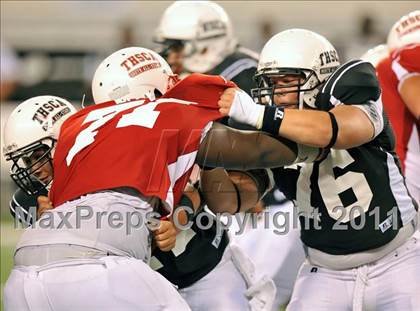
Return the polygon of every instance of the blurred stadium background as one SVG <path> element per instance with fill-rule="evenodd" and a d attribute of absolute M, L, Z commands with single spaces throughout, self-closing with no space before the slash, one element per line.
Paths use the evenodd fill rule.
<path fill-rule="evenodd" d="M 128 46 L 139 46 L 154 48 L 152 38 L 160 17 L 171 1 L 1 1 L 1 134 L 5 120 L 16 105 L 27 98 L 38 95 L 56 95 L 69 99 L 76 104 L 80 104 L 84 94 L 88 105 L 91 101 L 90 84 L 94 70 L 103 57 L 120 48 Z M 232 20 L 237 37 L 242 45 L 259 52 L 266 41 L 274 34 L 285 29 L 297 27 L 310 29 L 326 36 L 337 47 L 342 61 L 360 56 L 371 47 L 384 42 L 391 26 L 403 15 L 420 7 L 420 1 L 221 1 L 217 1 L 225 8 Z M 1 156 L 1 280 L 2 288 L 11 268 L 13 249 L 21 230 L 13 230 L 13 223 L 8 211 L 8 201 L 15 188 L 8 175 L 9 166 Z"/>

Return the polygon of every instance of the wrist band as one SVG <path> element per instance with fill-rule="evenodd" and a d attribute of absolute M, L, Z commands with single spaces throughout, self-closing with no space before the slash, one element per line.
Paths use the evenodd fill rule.
<path fill-rule="evenodd" d="M 279 107 L 271 106 L 266 106 L 264 112 L 263 120 L 262 125 L 262 131 L 269 133 L 275 136 L 279 136 L 279 130 L 284 117 L 284 109 Z"/>
<path fill-rule="evenodd" d="M 233 185 L 236 191 L 237 201 L 237 209 L 235 213 L 239 213 L 240 211 L 241 206 L 241 202 L 240 193 L 238 188 L 235 183 L 232 182 Z"/>
<path fill-rule="evenodd" d="M 330 149 L 328 148 L 332 148 L 335 144 L 337 139 L 338 133 L 338 127 L 336 119 L 333 113 L 329 112 L 326 112 L 329 114 L 331 122 L 332 130 L 332 135 L 331 139 L 329 143 L 325 148 Z"/>

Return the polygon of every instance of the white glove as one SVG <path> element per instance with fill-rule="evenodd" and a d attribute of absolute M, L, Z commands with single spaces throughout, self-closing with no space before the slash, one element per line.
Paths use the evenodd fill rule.
<path fill-rule="evenodd" d="M 247 284 L 247 288 L 245 295 L 249 301 L 251 311 L 263 311 L 270 310 L 273 308 L 276 292 L 276 288 L 274 283 L 269 277 L 257 275 L 254 265 L 247 255 L 242 250 L 239 246 L 234 243 L 230 243 L 229 247 L 231 248 L 232 260 L 235 266 L 241 274 Z"/>
<path fill-rule="evenodd" d="M 266 276 L 264 276 L 250 287 L 247 290 L 245 294 L 249 301 L 250 306 L 252 311 L 259 311 L 272 310 L 275 301 L 276 291 L 276 287 L 273 281 Z"/>
<path fill-rule="evenodd" d="M 265 106 L 256 104 L 249 95 L 245 92 L 241 90 L 236 90 L 235 97 L 229 112 L 229 116 L 238 122 L 250 125 L 261 130 L 264 113 Z"/>

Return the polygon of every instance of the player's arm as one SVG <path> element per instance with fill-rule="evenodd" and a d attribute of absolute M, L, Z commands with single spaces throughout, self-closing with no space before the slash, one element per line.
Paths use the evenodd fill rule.
<path fill-rule="evenodd" d="M 176 244 L 176 239 L 177 235 L 180 231 L 181 226 L 187 225 L 199 208 L 201 204 L 201 199 L 197 189 L 195 189 L 192 185 L 188 184 L 185 189 L 180 201 L 171 216 L 167 219 L 161 220 L 158 228 L 152 231 L 153 233 L 155 245 L 162 251 L 167 252 L 174 248 Z M 189 210 L 184 209 L 188 207 Z"/>
<path fill-rule="evenodd" d="M 380 89 L 375 70 L 372 65 L 364 62 L 351 68 L 342 75 L 328 80 L 317 98 L 317 105 L 320 110 L 307 109 L 303 110 L 288 109 L 272 106 L 264 106 L 255 104 L 252 99 L 243 92 L 231 88 L 226 90 L 219 100 L 220 112 L 224 115 L 228 115 L 240 121 L 272 134 L 281 136 L 297 143 L 315 147 L 345 149 L 355 147 L 370 141 L 383 130 L 382 107 L 380 100 Z"/>
<path fill-rule="evenodd" d="M 197 156 L 197 163 L 203 167 L 223 167 L 228 169 L 245 170 L 260 168 L 265 168 L 282 166 L 291 164 L 296 161 L 298 152 L 298 147 L 295 143 L 284 140 L 280 140 L 265 133 L 254 131 L 242 131 L 231 128 L 215 122 L 201 144 Z"/>
<path fill-rule="evenodd" d="M 172 216 L 178 218 L 174 222 L 183 226 L 187 225 L 188 221 L 191 220 L 198 211 L 203 204 L 202 199 L 199 192 L 197 188 L 190 183 L 188 183 L 185 188 L 180 200 Z"/>
<path fill-rule="evenodd" d="M 380 97 L 381 92 L 375 69 L 369 62 L 353 61 L 342 66 L 341 70 L 343 74 L 333 75 L 328 79 L 317 98 L 316 106 L 325 111 L 309 110 L 290 110 L 284 111 L 284 125 L 281 121 L 278 133 L 282 136 L 302 144 L 313 146 L 341 149 L 348 149 L 362 145 L 374 139 L 383 129 L 382 103 Z"/>
<path fill-rule="evenodd" d="M 318 111 L 285 109 L 284 114 L 284 118 L 279 129 L 279 135 L 286 138 L 301 144 L 317 147 L 327 147 L 334 138 L 335 142 L 330 146 L 339 149 L 346 149 L 358 146 L 368 142 L 374 138 L 375 129 L 372 123 L 364 112 L 358 108 L 348 104 L 336 107 L 330 110 L 331 116 L 328 112 Z M 335 118 L 337 130 L 334 130 L 333 121 L 331 118 Z M 336 134 L 336 138 L 332 137 Z"/>
<path fill-rule="evenodd" d="M 418 75 L 413 75 L 405 79 L 399 86 L 399 92 L 405 104 L 410 111 L 416 119 L 416 120 L 420 120 L 420 74 L 416 74 Z"/>
<path fill-rule="evenodd" d="M 227 171 L 221 168 L 201 170 L 200 187 L 203 198 L 210 210 L 216 213 L 228 213 L 233 214 L 240 212 L 247 211 L 255 207 L 258 202 L 272 187 L 272 183 L 268 171 L 264 169 L 252 170 L 244 172 L 242 171 Z"/>

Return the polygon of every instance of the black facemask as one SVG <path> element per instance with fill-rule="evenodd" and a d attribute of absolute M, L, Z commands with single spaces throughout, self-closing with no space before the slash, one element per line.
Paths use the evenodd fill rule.
<path fill-rule="evenodd" d="M 298 93 L 298 98 L 297 103 L 282 105 L 283 108 L 299 106 L 301 92 L 314 90 L 319 84 L 319 80 L 317 84 L 310 88 L 303 88 L 306 83 L 315 75 L 314 71 L 308 69 L 292 68 L 267 68 L 260 70 L 258 70 L 253 79 L 257 82 L 257 88 L 251 89 L 251 94 L 255 101 L 260 104 L 267 104 L 267 96 L 269 100 L 269 104 L 274 105 L 274 95 L 283 95 L 289 93 Z M 295 82 L 289 84 L 279 85 L 273 84 L 273 79 L 280 76 L 294 76 L 300 78 Z M 293 90 L 285 90 L 285 89 L 293 88 Z"/>
<path fill-rule="evenodd" d="M 10 175 L 14 182 L 24 191 L 29 195 L 37 195 L 44 191 L 52 180 L 52 176 L 45 182 L 41 181 L 37 176 L 37 173 L 41 170 L 42 166 L 48 164 L 53 168 L 52 161 L 51 152 L 55 144 L 55 140 L 48 138 L 51 142 L 50 146 L 37 141 L 9 155 L 6 160 L 11 160 L 13 163 L 10 171 Z M 37 157 L 33 157 L 36 153 Z M 44 142 L 47 139 L 43 139 Z"/>

